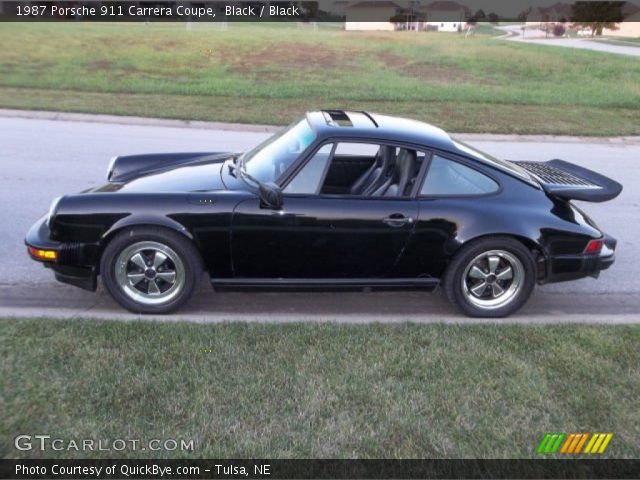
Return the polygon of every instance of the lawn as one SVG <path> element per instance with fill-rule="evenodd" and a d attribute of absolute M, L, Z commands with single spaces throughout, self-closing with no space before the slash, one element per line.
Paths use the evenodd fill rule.
<path fill-rule="evenodd" d="M 132 322 L 59 321 L 42 319 L 24 320 L 0 319 L 0 410 L 0 454 L 5 457 L 38 456 L 218 457 L 248 458 L 440 457 L 531 458 L 545 432 L 615 432 L 605 457 L 640 457 L 640 326 L 421 325 L 251 324 L 240 323 L 211 325 Z M 19 434 L 46 434 L 65 439 L 194 439 L 194 452 L 64 452 L 15 451 L 12 438 Z"/>
<path fill-rule="evenodd" d="M 208 23 L 187 28 L 184 24 L 134 24 L 6 23 L 0 31 L 0 107 L 42 109 L 250 123 L 283 124 L 308 109 L 334 107 L 363 109 L 403 115 L 429 121 L 456 132 L 544 133 L 587 135 L 640 135 L 640 61 L 594 52 L 499 41 L 479 32 L 467 38 L 458 34 L 401 32 L 347 32 L 321 23 L 318 29 L 287 24 L 262 25 L 230 23 L 226 29 Z"/>

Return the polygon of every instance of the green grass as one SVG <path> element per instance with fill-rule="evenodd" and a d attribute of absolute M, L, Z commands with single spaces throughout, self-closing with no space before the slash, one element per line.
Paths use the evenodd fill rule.
<path fill-rule="evenodd" d="M 0 454 L 5 457 L 27 456 L 230 457 L 268 458 L 419 457 L 535 457 L 535 449 L 546 431 L 615 432 L 607 457 L 640 457 L 640 347 L 640 326 L 394 325 L 349 326 L 330 324 L 227 324 L 215 325 L 2 319 L 0 330 L 0 412 Z M 14 450 L 11 440 L 18 434 L 46 434 L 65 439 L 194 439 L 195 452 L 22 452 Z"/>
<path fill-rule="evenodd" d="M 104 24 L 9 23 L 0 30 L 0 107 L 143 115 L 158 117 L 281 124 L 307 109 L 322 107 L 363 108 L 424 119 L 456 131 L 519 133 L 556 133 L 593 135 L 640 134 L 640 64 L 623 57 L 603 55 L 599 53 L 493 40 L 489 34 L 476 33 L 468 38 L 458 34 L 402 32 L 347 32 L 331 27 L 297 28 L 293 25 L 230 24 L 226 31 L 210 25 L 198 25 L 189 31 L 184 24 Z"/>

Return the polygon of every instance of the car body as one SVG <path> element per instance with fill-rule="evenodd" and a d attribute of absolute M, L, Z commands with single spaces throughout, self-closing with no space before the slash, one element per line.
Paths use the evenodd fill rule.
<path fill-rule="evenodd" d="M 172 311 L 185 303 L 204 269 L 215 287 L 327 287 L 434 288 L 441 284 L 450 299 L 471 316 L 504 316 L 516 310 L 526 301 L 534 285 L 595 276 L 613 264 L 616 243 L 570 200 L 605 201 L 617 196 L 623 187 L 616 182 L 585 168 L 559 160 L 547 162 L 512 162 L 496 159 L 452 139 L 446 132 L 422 122 L 371 113 L 327 110 L 310 112 L 251 151 L 240 154 L 231 152 L 148 154 L 113 158 L 108 168 L 108 181 L 104 185 L 55 200 L 50 210 L 27 234 L 26 242 L 30 256 L 53 270 L 58 281 L 95 291 L 99 275 L 115 299 L 132 311 L 147 313 Z"/>

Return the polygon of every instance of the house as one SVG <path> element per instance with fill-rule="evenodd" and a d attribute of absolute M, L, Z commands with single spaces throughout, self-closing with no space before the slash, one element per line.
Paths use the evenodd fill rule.
<path fill-rule="evenodd" d="M 345 30 L 352 31 L 376 30 L 381 31 L 395 31 L 395 24 L 391 19 L 396 16 L 401 9 L 399 5 L 394 2 L 388 1 L 363 1 L 351 3 L 346 7 L 345 22 Z"/>
<path fill-rule="evenodd" d="M 623 22 L 622 22 L 617 25 L 618 29 L 617 30 L 603 29 L 603 35 L 611 36 L 624 37 L 640 37 L 640 9 L 638 11 L 629 15 L 625 17 Z"/>
<path fill-rule="evenodd" d="M 434 1 L 422 7 L 423 12 L 426 17 L 426 23 L 427 29 L 448 32 L 456 32 L 464 28 L 465 20 L 470 17 L 471 13 L 469 8 L 454 1 Z"/>
<path fill-rule="evenodd" d="M 541 8 L 535 7 L 529 11 L 526 15 L 525 24 L 528 26 L 536 26 L 542 23 L 547 21 L 545 14 Z"/>
<path fill-rule="evenodd" d="M 345 16 L 347 8 L 347 7 L 349 3 L 347 0 L 337 0 L 332 2 L 331 8 L 329 9 L 330 13 L 332 13 L 339 16 Z"/>
<path fill-rule="evenodd" d="M 532 26 L 532 25 L 549 24 L 560 22 L 568 22 L 571 18 L 573 11 L 570 4 L 557 3 L 548 7 L 537 7 L 532 9 L 526 16 L 526 24 Z"/>
<path fill-rule="evenodd" d="M 549 22 L 569 22 L 573 14 L 573 10 L 571 5 L 561 3 L 557 3 L 547 8 L 546 7 L 545 12 Z"/>

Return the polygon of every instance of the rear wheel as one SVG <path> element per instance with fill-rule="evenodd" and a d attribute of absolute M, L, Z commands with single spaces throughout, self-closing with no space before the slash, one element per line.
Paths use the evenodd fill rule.
<path fill-rule="evenodd" d="M 456 305 L 467 315 L 477 317 L 502 317 L 512 314 L 524 305 L 533 291 L 535 283 L 535 261 L 526 247 L 514 239 L 503 237 L 493 237 L 479 240 L 464 247 L 456 254 L 448 268 L 443 281 L 444 291 L 449 300 Z"/>
<path fill-rule="evenodd" d="M 186 303 L 195 290 L 202 272 L 202 266 L 199 254 L 193 244 L 184 236 L 167 229 L 151 227 L 136 227 L 127 229 L 115 236 L 104 250 L 101 261 L 101 273 L 104 285 L 111 295 L 120 305 L 136 313 L 166 313 L 177 309 Z"/>

